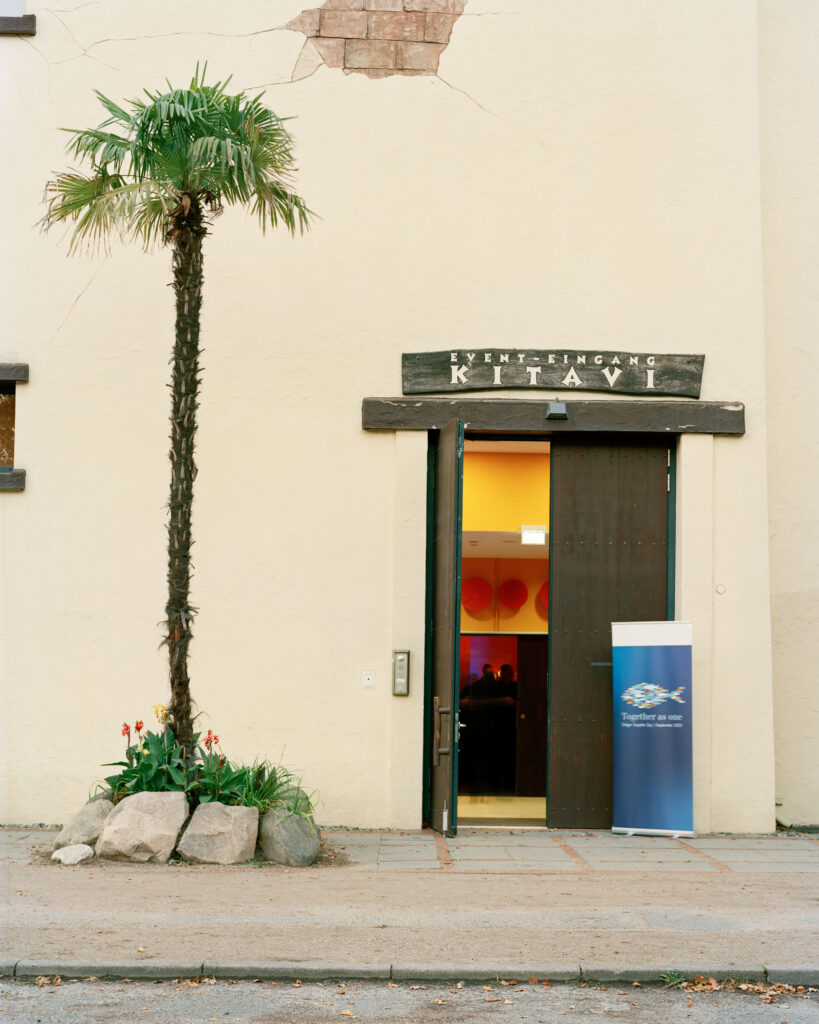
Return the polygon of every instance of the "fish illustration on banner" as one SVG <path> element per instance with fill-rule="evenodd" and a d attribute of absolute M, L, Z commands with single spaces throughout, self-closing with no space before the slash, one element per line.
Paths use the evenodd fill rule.
<path fill-rule="evenodd" d="M 685 702 L 682 696 L 686 689 L 683 685 L 673 691 L 669 691 L 659 685 L 647 683 L 642 683 L 628 688 L 622 695 L 621 699 L 631 705 L 641 708 L 651 708 L 656 707 L 668 700 L 674 701 L 681 704 Z"/>

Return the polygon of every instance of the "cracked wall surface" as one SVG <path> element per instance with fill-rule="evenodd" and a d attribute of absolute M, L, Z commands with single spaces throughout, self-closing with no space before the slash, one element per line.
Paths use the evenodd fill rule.
<path fill-rule="evenodd" d="M 437 73 L 441 54 L 449 42 L 454 23 L 463 11 L 466 0 L 327 0 L 321 7 L 306 10 L 286 25 L 290 29 L 302 32 L 308 37 L 302 59 L 306 64 L 317 60 L 332 68 L 341 68 L 347 73 L 362 73 L 371 78 L 381 78 L 393 75 L 433 75 Z"/>

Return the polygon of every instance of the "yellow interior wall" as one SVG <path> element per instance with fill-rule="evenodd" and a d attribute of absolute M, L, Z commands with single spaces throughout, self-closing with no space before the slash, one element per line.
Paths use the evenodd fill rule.
<path fill-rule="evenodd" d="M 462 562 L 462 580 L 477 576 L 486 580 L 493 586 L 493 597 L 486 609 L 472 613 L 461 606 L 461 630 L 467 632 L 499 632 L 504 633 L 549 632 L 548 615 L 537 599 L 539 590 L 548 577 L 548 559 L 531 559 L 464 558 Z M 510 578 L 517 578 L 524 582 L 528 590 L 527 602 L 519 609 L 515 610 L 504 607 L 499 601 L 498 590 L 501 583 Z"/>
<path fill-rule="evenodd" d="M 466 452 L 464 456 L 463 509 L 463 529 L 469 531 L 519 531 L 522 525 L 549 525 L 549 454 L 537 454 Z"/>

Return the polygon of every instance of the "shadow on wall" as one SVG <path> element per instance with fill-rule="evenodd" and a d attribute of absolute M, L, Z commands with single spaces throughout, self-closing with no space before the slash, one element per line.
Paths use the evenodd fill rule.
<path fill-rule="evenodd" d="M 371 78 L 381 78 L 391 75 L 433 75 L 437 73 L 440 56 L 448 43 L 454 23 L 463 11 L 466 0 L 326 0 L 320 8 L 307 9 L 286 25 L 288 29 L 302 32 L 308 37 L 294 73 L 293 80 L 306 77 L 323 65 L 343 69 L 345 73 L 361 72 Z"/>

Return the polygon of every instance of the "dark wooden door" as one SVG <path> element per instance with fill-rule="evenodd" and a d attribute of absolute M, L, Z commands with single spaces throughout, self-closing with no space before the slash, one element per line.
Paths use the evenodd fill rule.
<path fill-rule="evenodd" d="M 547 724 L 548 636 L 521 636 L 518 641 L 516 771 L 516 793 L 521 796 L 544 797 L 546 793 L 546 775 Z"/>
<path fill-rule="evenodd" d="M 612 714 L 611 621 L 663 621 L 666 617 L 668 492 L 668 440 L 646 438 L 620 439 L 553 438 L 551 452 L 552 492 L 550 582 L 550 667 L 548 824 L 553 827 L 610 828 L 612 823 Z"/>
<path fill-rule="evenodd" d="M 459 680 L 462 498 L 464 435 L 463 422 L 453 421 L 440 431 L 433 442 L 434 464 L 433 468 L 432 551 L 431 681 L 429 690 L 431 726 L 428 756 L 429 786 L 429 825 L 437 831 L 454 836 L 457 827 L 458 685 Z"/>

